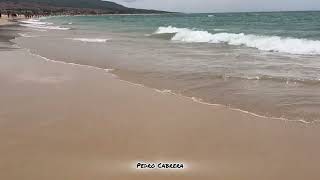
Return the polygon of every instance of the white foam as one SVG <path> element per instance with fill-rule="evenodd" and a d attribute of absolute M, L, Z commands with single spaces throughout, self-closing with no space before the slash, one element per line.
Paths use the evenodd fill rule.
<path fill-rule="evenodd" d="M 16 44 L 14 44 L 13 47 L 20 48 L 21 48 L 25 50 L 31 55 L 39 58 L 45 61 L 49 62 L 62 64 L 78 67 L 83 67 L 91 69 L 98 70 L 100 71 L 101 70 L 107 73 L 113 75 L 111 76 L 117 77 L 109 72 L 114 71 L 114 69 L 109 68 L 105 68 L 105 69 L 93 66 L 81 64 L 67 62 L 54 60 L 48 58 L 40 55 L 38 54 L 33 53 L 30 49 L 24 48 L 21 47 Z"/>
<path fill-rule="evenodd" d="M 104 43 L 110 40 L 111 39 L 99 38 L 67 38 L 65 39 L 69 39 L 71 40 L 84 42 L 97 43 Z"/>
<path fill-rule="evenodd" d="M 34 37 L 38 37 L 36 36 L 23 33 L 18 33 L 21 37 L 31 38 Z"/>
<path fill-rule="evenodd" d="M 311 40 L 305 39 L 291 38 L 287 37 L 285 38 L 277 36 L 264 36 L 248 34 L 240 33 L 239 34 L 233 33 L 217 33 L 213 34 L 206 31 L 194 30 L 186 28 L 178 28 L 170 26 L 168 27 L 159 27 L 155 34 L 176 33 L 171 40 L 176 41 L 194 43 L 225 43 L 231 45 L 243 45 L 248 47 L 255 48 L 266 51 L 272 51 L 292 54 L 309 55 L 320 55 L 320 40 Z"/>
<path fill-rule="evenodd" d="M 114 69 L 103 69 L 107 72 L 111 72 L 115 70 Z"/>
<path fill-rule="evenodd" d="M 173 33 L 177 33 L 187 31 L 193 31 L 187 28 L 178 28 L 171 26 L 167 26 L 169 27 L 159 27 L 158 30 L 153 34 L 160 34 Z"/>
<path fill-rule="evenodd" d="M 156 89 L 157 92 L 165 94 L 174 94 L 172 90 L 166 89 L 162 90 Z"/>
<path fill-rule="evenodd" d="M 19 25 L 23 26 L 37 29 L 41 29 L 56 30 L 68 30 L 71 28 L 67 28 L 58 26 L 53 26 L 53 23 L 45 22 L 41 22 L 40 20 L 36 19 L 31 19 L 27 20 L 19 21 L 22 23 Z"/>
<path fill-rule="evenodd" d="M 25 20 L 19 21 L 26 24 L 43 25 L 52 25 L 52 23 L 46 22 L 41 22 L 40 20 L 34 19 L 27 19 L 29 20 Z"/>

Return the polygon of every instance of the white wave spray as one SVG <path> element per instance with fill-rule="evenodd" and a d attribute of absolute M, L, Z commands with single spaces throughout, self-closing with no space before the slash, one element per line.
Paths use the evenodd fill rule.
<path fill-rule="evenodd" d="M 178 28 L 169 26 L 167 27 L 159 27 L 157 31 L 153 34 L 169 34 L 167 33 L 175 34 L 171 40 L 176 41 L 192 43 L 225 43 L 229 45 L 237 45 L 235 46 L 243 45 L 248 47 L 255 48 L 266 51 L 279 52 L 291 54 L 308 55 L 320 55 L 320 40 L 313 40 L 293 38 L 288 37 L 270 36 L 254 35 L 250 34 L 238 33 L 240 34 L 232 33 L 217 33 L 213 34 L 206 31 L 195 30 L 186 28 Z"/>

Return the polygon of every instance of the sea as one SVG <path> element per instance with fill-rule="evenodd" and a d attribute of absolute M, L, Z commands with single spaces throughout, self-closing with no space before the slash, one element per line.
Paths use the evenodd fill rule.
<path fill-rule="evenodd" d="M 320 120 L 320 12 L 252 12 L 248 13 L 172 14 L 114 15 L 88 16 L 57 16 L 25 20 L 20 23 L 23 32 L 13 41 L 19 46 L 27 49 L 34 54 L 56 61 L 84 65 L 108 70 L 121 79 L 155 89 L 163 93 L 188 97 L 200 103 L 211 105 L 219 105 L 260 116 L 271 117 L 277 119 L 310 123 Z"/>

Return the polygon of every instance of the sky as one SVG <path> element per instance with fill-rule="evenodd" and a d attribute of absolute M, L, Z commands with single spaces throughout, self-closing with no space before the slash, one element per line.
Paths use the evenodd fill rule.
<path fill-rule="evenodd" d="M 320 10 L 320 0 L 110 0 L 112 1 L 129 7 L 149 9 L 153 9 L 170 11 L 179 12 L 185 12 L 189 13 L 194 12 L 222 12 L 259 11 L 284 11 L 307 10 Z"/>

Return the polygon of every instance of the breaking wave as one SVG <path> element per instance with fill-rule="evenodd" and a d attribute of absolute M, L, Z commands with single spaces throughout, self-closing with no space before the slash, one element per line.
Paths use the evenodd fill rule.
<path fill-rule="evenodd" d="M 225 43 L 229 45 L 243 45 L 252 48 L 256 48 L 260 50 L 293 54 L 306 55 L 320 55 L 320 40 L 313 40 L 293 38 L 286 37 L 272 36 L 268 36 L 256 35 L 240 33 L 239 34 L 233 33 L 225 33 L 225 32 L 213 34 L 207 31 L 203 31 L 190 29 L 186 28 L 178 28 L 170 26 L 166 27 L 159 27 L 157 31 L 153 34 L 174 34 L 171 40 L 176 41 L 192 43 Z"/>

